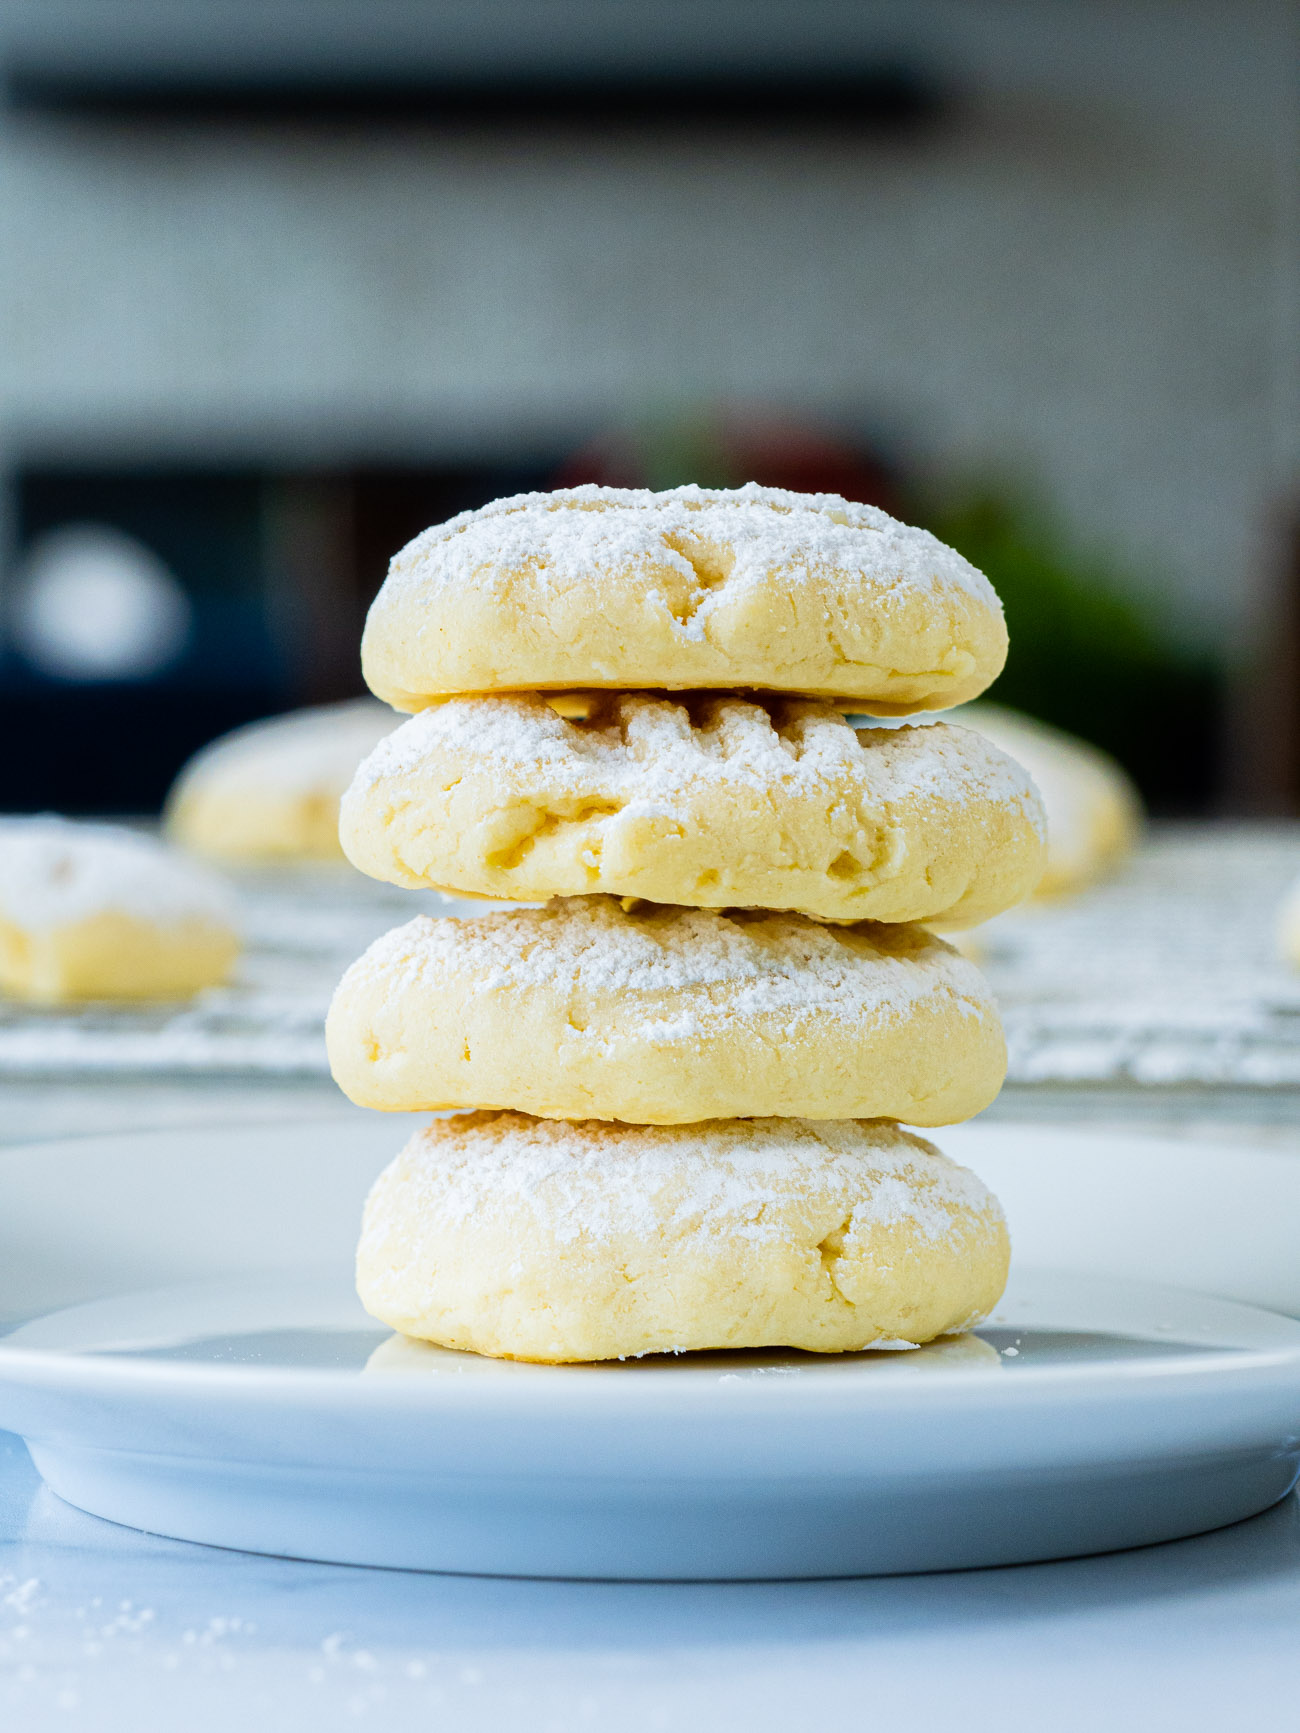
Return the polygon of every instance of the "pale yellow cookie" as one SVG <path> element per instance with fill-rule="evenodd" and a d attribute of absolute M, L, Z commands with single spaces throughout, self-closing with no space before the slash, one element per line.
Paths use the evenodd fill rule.
<path fill-rule="evenodd" d="M 1294 966 L 1300 967 L 1300 878 L 1289 886 L 1278 911 L 1276 933 L 1278 949 L 1283 960 Z"/>
<path fill-rule="evenodd" d="M 786 1346 L 828 1353 L 910 1345 L 971 1327 L 996 1305 L 1006 1281 L 1010 1245 L 999 1203 L 974 1175 L 895 1126 L 867 1121 L 724 1120 L 679 1127 L 634 1127 L 477 1113 L 435 1122 L 416 1134 L 369 1194 L 357 1259 L 358 1292 L 367 1310 L 396 1331 L 481 1354 L 544 1362 L 591 1361 L 681 1350 Z"/>
<path fill-rule="evenodd" d="M 114 826 L 82 824 L 47 816 L 0 820 L 0 991 L 28 1001 L 50 1004 L 78 1000 L 141 1000 L 185 997 L 225 980 L 240 949 L 229 892 L 212 874 L 145 835 Z"/>
<path fill-rule="evenodd" d="M 662 493 L 595 487 L 508 497 L 429 529 L 398 553 L 368 617 L 362 647 L 363 671 L 374 693 L 401 710 L 419 710 L 439 696 L 464 693 L 581 688 L 745 688 L 847 698 L 880 716 L 943 708 L 975 697 L 996 677 L 1006 658 L 1006 632 L 999 600 L 982 574 L 927 532 L 835 495 L 795 493 L 749 485 L 734 492 L 685 487 Z"/>
<path fill-rule="evenodd" d="M 1046 862 L 1035 895 L 1044 898 L 1070 893 L 1108 875 L 1132 852 L 1140 835 L 1143 818 L 1142 801 L 1132 780 L 1113 757 L 1091 744 L 1022 714 L 993 704 L 981 703 L 963 708 L 952 720 L 981 734 L 1026 768 L 1042 795 L 1047 821 Z"/>
<path fill-rule="evenodd" d="M 239 728 L 206 746 L 185 765 L 170 793 L 165 823 L 170 835 L 185 847 L 221 860 L 265 863 L 339 859 L 338 810 L 340 797 L 363 759 L 400 720 L 391 709 L 369 698 L 309 708 Z"/>
<path fill-rule="evenodd" d="M 541 1116 L 671 1124 L 737 1115 L 891 1119 L 930 1127 L 973 1117 L 995 1098 L 1005 1073 L 1005 1047 L 993 996 L 978 970 L 919 927 L 831 927 L 791 914 L 725 913 L 641 904 L 626 912 L 615 899 L 593 896 L 463 920 L 422 916 L 380 938 L 344 975 L 329 1011 L 327 1039 L 334 1078 L 362 1106 L 391 1111 L 476 1107 L 512 1108 Z"/>
<path fill-rule="evenodd" d="M 813 701 L 602 694 L 586 719 L 566 720 L 537 695 L 452 699 L 409 720 L 365 761 L 341 805 L 340 828 L 345 853 L 363 872 L 398 884 L 522 902 L 599 892 L 691 906 L 789 909 L 832 920 L 979 922 L 1031 892 L 1042 865 L 1042 813 L 1028 775 L 979 735 L 944 725 L 855 731 L 832 707 Z"/>

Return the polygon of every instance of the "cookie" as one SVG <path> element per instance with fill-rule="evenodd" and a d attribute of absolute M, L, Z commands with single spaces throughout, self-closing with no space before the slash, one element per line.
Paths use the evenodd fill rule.
<path fill-rule="evenodd" d="M 364 873 L 399 884 L 520 902 L 600 892 L 688 906 L 785 908 L 832 920 L 979 922 L 1031 892 L 1042 868 L 1042 812 L 1028 775 L 981 736 L 944 725 L 855 730 L 830 706 L 809 701 L 601 694 L 585 719 L 566 720 L 537 695 L 453 699 L 404 723 L 362 765 L 340 808 L 340 829 L 345 853 Z"/>
<path fill-rule="evenodd" d="M 1300 967 L 1300 878 L 1289 885 L 1278 909 L 1276 921 L 1276 937 L 1278 952 L 1283 960 L 1293 966 Z"/>
<path fill-rule="evenodd" d="M 234 862 L 285 862 L 340 859 L 337 806 L 359 763 L 400 720 L 391 709 L 369 698 L 300 710 L 235 730 L 202 749 L 183 769 L 169 796 L 166 825 L 174 840 L 197 853 Z"/>
<path fill-rule="evenodd" d="M 214 875 L 147 836 L 123 828 L 44 817 L 0 819 L 0 989 L 18 999 L 49 1004 L 81 1000 L 142 1000 L 179 998 L 224 981 L 240 948 L 230 894 Z"/>
<path fill-rule="evenodd" d="M 422 916 L 380 938 L 343 976 L 326 1021 L 331 1067 L 343 1091 L 359 1105 L 391 1111 L 476 1107 L 513 1108 L 540 1116 L 672 1124 L 738 1115 L 888 1119 L 932 1127 L 968 1119 L 994 1100 L 1005 1074 L 1005 1046 L 992 994 L 976 968 L 920 927 L 827 927 L 797 915 L 703 911 L 643 904 L 627 911 L 614 899 L 594 896 L 460 920 Z"/>
<path fill-rule="evenodd" d="M 1135 847 L 1142 828 L 1143 806 L 1135 785 L 1115 759 L 1102 750 L 1067 733 L 1001 706 L 981 703 L 962 710 L 951 720 L 978 732 L 1025 767 L 1042 795 L 1047 821 L 1046 859 L 1035 895 L 1044 898 L 1071 893 L 1111 873 Z"/>
<path fill-rule="evenodd" d="M 962 703 L 985 689 L 1004 665 L 1007 638 L 1000 603 L 983 575 L 926 531 L 901 524 L 880 510 L 832 495 L 794 493 L 751 485 L 732 491 L 685 487 L 662 493 L 591 486 L 505 498 L 426 531 L 397 554 L 366 622 L 362 667 L 372 691 L 399 710 L 418 711 L 440 695 L 574 688 L 743 688 L 851 699 L 875 715 L 903 714 Z"/>
<path fill-rule="evenodd" d="M 910 1346 L 971 1327 L 995 1306 L 1005 1285 L 1010 1247 L 1001 1209 L 981 1181 L 921 1140 L 887 1124 L 779 1119 L 725 1120 L 680 1127 L 632 1127 L 477 1113 L 434 1122 L 416 1134 L 376 1183 L 367 1202 L 357 1261 L 358 1292 L 369 1313 L 403 1334 L 486 1355 L 542 1362 L 592 1361 L 688 1350 L 782 1346 L 827 1352 Z"/>

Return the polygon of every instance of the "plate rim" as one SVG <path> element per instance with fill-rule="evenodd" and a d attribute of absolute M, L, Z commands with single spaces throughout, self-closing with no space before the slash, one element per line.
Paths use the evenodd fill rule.
<path fill-rule="evenodd" d="M 1240 1347 L 1183 1343 L 1191 1352 L 1184 1355 L 1105 1359 L 1026 1366 L 1003 1379 L 972 1366 L 935 1367 L 920 1378 L 892 1375 L 871 1381 L 856 1356 L 808 1354 L 812 1377 L 746 1375 L 719 1365 L 714 1376 L 694 1366 L 689 1377 L 672 1380 L 670 1355 L 658 1355 L 652 1377 L 636 1377 L 636 1360 L 563 1363 L 515 1362 L 463 1351 L 467 1358 L 519 1369 L 499 1377 L 395 1371 L 361 1382 L 356 1369 L 272 1366 L 147 1358 L 142 1355 L 25 1346 L 10 1339 L 22 1326 L 0 1336 L 0 1402 L 5 1386 L 105 1395 L 134 1391 L 197 1398 L 220 1395 L 228 1406 L 263 1409 L 281 1392 L 306 1406 L 361 1389 L 366 1411 L 517 1410 L 527 1402 L 561 1403 L 568 1414 L 592 1408 L 603 1414 L 644 1407 L 697 1409 L 717 1402 L 724 1381 L 728 1408 L 747 1398 L 767 1412 L 817 1407 L 883 1413 L 933 1404 L 955 1388 L 987 1395 L 989 1407 L 1014 1408 L 1041 1397 L 1045 1387 L 1086 1398 L 1090 1390 L 1175 1382 L 1180 1389 L 1201 1383 L 1300 1374 L 1300 1322 L 1262 1307 L 1165 1284 L 1119 1281 L 1087 1271 L 1025 1266 L 1015 1273 L 1026 1281 L 1056 1277 L 1136 1290 L 1138 1297 L 1190 1301 L 1265 1322 L 1293 1340 Z M 46 1312 L 28 1324 L 81 1309 L 76 1305 Z M 170 1287 L 136 1290 L 141 1297 L 172 1291 Z"/>

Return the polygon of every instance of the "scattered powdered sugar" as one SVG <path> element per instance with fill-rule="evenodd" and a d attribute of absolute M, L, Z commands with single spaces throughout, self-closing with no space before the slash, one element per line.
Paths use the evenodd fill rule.
<path fill-rule="evenodd" d="M 456 697 L 417 714 L 386 738 L 358 769 L 347 798 L 356 799 L 389 778 L 434 776 L 436 763 L 503 782 L 503 794 L 536 801 L 597 799 L 614 802 L 631 816 L 671 811 L 674 798 L 700 783 L 740 783 L 763 792 L 779 788 L 832 804 L 854 789 L 887 802 L 925 798 L 955 809 L 975 800 L 1008 806 L 1043 830 L 1042 804 L 1027 772 L 980 734 L 943 725 L 855 730 L 834 707 L 807 699 L 749 699 L 712 695 L 692 701 L 646 694 L 598 694 L 586 720 L 568 721 L 537 695 Z"/>
<path fill-rule="evenodd" d="M 700 1032 L 700 1016 L 750 1017 L 815 1015 L 875 1022 L 903 1019 L 924 999 L 942 996 L 968 1017 L 991 1015 L 991 999 L 977 968 L 946 945 L 916 927 L 835 928 L 794 914 L 710 911 L 643 904 L 627 914 L 615 897 L 593 896 L 558 900 L 544 907 L 500 912 L 472 919 L 418 918 L 377 940 L 347 974 L 348 985 L 377 982 L 394 998 L 414 989 L 436 992 L 448 982 L 470 983 L 472 993 L 545 989 L 558 993 L 628 996 L 625 1014 L 656 1019 L 642 1024 L 642 1033 L 656 1041 L 687 1040 Z"/>
<path fill-rule="evenodd" d="M 346 787 L 361 760 L 398 724 L 398 714 L 376 699 L 366 698 L 304 709 L 239 728 L 206 746 L 187 764 L 180 787 L 187 793 L 235 778 L 243 785 L 254 781 L 268 790 L 290 794 L 318 792 L 336 796 Z"/>
<path fill-rule="evenodd" d="M 443 1227 L 471 1222 L 485 1212 L 523 1206 L 544 1233 L 561 1244 L 621 1237 L 788 1239 L 804 1200 L 841 1212 L 846 1228 L 908 1224 L 930 1242 L 949 1237 L 970 1212 L 992 1222 L 1001 1218 L 997 1202 L 973 1173 L 950 1162 L 929 1144 L 885 1122 L 783 1119 L 720 1120 L 682 1127 L 648 1127 L 532 1119 L 513 1113 L 478 1113 L 436 1121 L 416 1134 L 378 1188 L 397 1182 L 413 1189 L 400 1206 L 403 1218 L 436 1220 Z"/>
<path fill-rule="evenodd" d="M 228 926 L 233 924 L 234 902 L 230 890 L 217 875 L 150 837 L 122 827 L 74 822 L 52 815 L 0 819 L 0 920 L 27 931 L 50 930 L 114 910 L 158 926 L 176 925 L 192 919 L 206 919 Z"/>
<path fill-rule="evenodd" d="M 358 768 L 351 789 L 360 790 L 387 776 L 420 772 L 430 751 L 447 750 L 475 757 L 512 770 L 534 766 L 570 780 L 586 765 L 616 767 L 624 742 L 617 724 L 602 726 L 586 722 L 569 722 L 541 698 L 529 695 L 501 696 L 452 698 L 417 713 L 382 740 Z"/>
<path fill-rule="evenodd" d="M 901 524 L 879 509 L 830 494 L 803 494 L 749 484 L 736 490 L 711 490 L 692 485 L 663 492 L 588 486 L 548 493 L 529 493 L 502 499 L 425 531 L 394 557 L 388 582 L 397 589 L 509 584 L 512 574 L 526 569 L 536 581 L 564 584 L 591 579 L 612 568 L 642 572 L 648 580 L 667 566 L 695 585 L 703 560 L 707 582 L 742 588 L 778 573 L 794 578 L 814 572 L 871 577 L 885 602 L 892 591 L 964 591 L 997 610 L 999 603 L 987 579 L 963 558 L 924 530 Z M 690 635 L 703 635 L 701 619 L 682 623 Z"/>

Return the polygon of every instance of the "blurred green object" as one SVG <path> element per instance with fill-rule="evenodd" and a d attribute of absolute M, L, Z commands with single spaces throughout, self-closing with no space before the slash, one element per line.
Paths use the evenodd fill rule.
<path fill-rule="evenodd" d="M 989 489 L 923 514 L 925 525 L 987 574 L 1004 603 L 1011 644 L 1007 667 L 987 696 L 1086 739 L 1112 753 L 1134 777 L 1148 805 L 1158 814 L 1206 811 L 1215 796 L 1224 670 L 1184 649 L 1157 618 L 1123 592 L 1126 588 L 1112 569 L 1071 549 L 1067 537 L 1043 514 Z"/>

